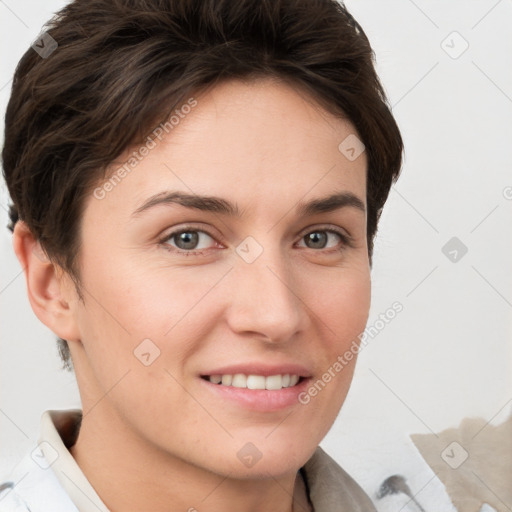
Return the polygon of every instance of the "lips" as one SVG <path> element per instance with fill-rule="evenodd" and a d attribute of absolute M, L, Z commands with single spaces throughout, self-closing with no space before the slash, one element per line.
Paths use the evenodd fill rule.
<path fill-rule="evenodd" d="M 302 365 L 292 364 L 270 365 L 266 364 L 248 363 L 214 368 L 200 374 L 201 380 L 204 384 L 204 390 L 213 402 L 220 400 L 223 407 L 230 403 L 242 408 L 265 413 L 275 412 L 299 405 L 298 395 L 306 389 L 312 377 L 312 372 Z"/>

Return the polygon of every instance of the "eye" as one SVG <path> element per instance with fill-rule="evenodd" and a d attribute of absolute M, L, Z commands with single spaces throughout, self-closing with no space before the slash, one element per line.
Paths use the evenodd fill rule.
<path fill-rule="evenodd" d="M 212 235 L 205 231 L 192 226 L 185 226 L 166 235 L 158 242 L 162 247 L 168 251 L 187 256 L 196 255 L 203 255 L 216 246 L 220 248 L 221 246 Z M 309 249 L 313 249 L 326 250 L 324 252 L 341 251 L 348 247 L 352 247 L 352 239 L 349 235 L 334 228 L 328 229 L 317 229 L 309 232 L 302 236 L 300 241 L 305 243 L 305 247 Z"/>
<path fill-rule="evenodd" d="M 314 249 L 333 249 L 338 248 L 338 250 L 342 250 L 347 246 L 351 245 L 351 241 L 348 235 L 345 234 L 333 229 L 318 229 L 308 233 L 301 238 L 301 241 L 304 241 L 307 248 Z M 341 245 L 339 244 L 341 239 Z"/>
<path fill-rule="evenodd" d="M 186 227 L 165 236 L 160 242 L 167 250 L 174 251 L 184 254 L 193 254 L 200 253 L 211 246 L 211 241 L 214 240 L 210 234 L 202 230 Z"/>

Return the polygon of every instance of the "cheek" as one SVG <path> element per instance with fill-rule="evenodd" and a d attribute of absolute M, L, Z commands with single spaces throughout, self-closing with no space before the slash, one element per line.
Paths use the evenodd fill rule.
<path fill-rule="evenodd" d="M 324 278 L 321 282 L 317 282 L 316 291 L 310 291 L 311 304 L 315 305 L 313 310 L 325 327 L 329 344 L 329 351 L 338 353 L 351 344 L 364 329 L 368 319 L 371 297 L 371 284 L 369 272 L 362 271 L 350 272 L 339 269 L 335 275 Z"/>
<path fill-rule="evenodd" d="M 163 354 L 170 352 L 174 360 L 184 358 L 188 352 L 198 349 L 197 344 L 190 343 L 190 339 L 200 339 L 201 332 L 207 332 L 216 316 L 209 294 L 225 273 L 226 268 L 210 269 L 206 272 L 199 269 L 193 271 L 189 268 L 166 268 L 161 265 L 156 268 L 144 267 L 139 263 L 129 260 L 122 264 L 119 257 L 119 264 L 107 262 L 97 266 L 91 266 L 84 274 L 86 307 L 81 311 L 80 329 L 89 355 L 100 365 L 104 362 L 111 362 L 115 367 L 132 363 L 134 349 L 145 339 L 151 339 Z"/>
<path fill-rule="evenodd" d="M 343 403 L 350 387 L 358 355 L 359 337 L 364 330 L 368 319 L 371 297 L 371 286 L 370 273 L 363 270 L 350 272 L 339 269 L 329 279 L 317 281 L 316 294 L 312 294 L 313 312 L 317 318 L 317 324 L 322 331 L 315 354 L 318 362 L 316 380 L 306 392 L 304 399 L 309 414 L 322 418 L 321 422 L 326 433 Z"/>
<path fill-rule="evenodd" d="M 315 429 L 319 442 L 329 430 L 344 402 L 351 385 L 358 354 L 359 335 L 364 331 L 368 318 L 371 296 L 371 285 L 369 272 L 337 274 L 337 279 L 331 279 L 322 286 L 317 288 L 318 292 L 312 299 L 315 306 L 313 310 L 318 320 L 318 324 L 323 333 L 319 340 L 319 345 L 315 353 L 318 362 L 316 378 L 301 397 L 301 402 L 304 406 L 304 412 L 307 418 L 316 418 L 317 425 Z"/>
<path fill-rule="evenodd" d="M 371 294 L 371 288 L 369 280 L 367 281 L 351 283 L 347 283 L 346 287 L 340 292 L 339 307 L 336 311 L 332 311 L 332 315 L 336 320 L 335 328 L 342 332 L 346 330 L 351 342 L 364 331 L 368 318 L 370 306 Z M 346 336 L 341 337 L 346 338 Z"/>

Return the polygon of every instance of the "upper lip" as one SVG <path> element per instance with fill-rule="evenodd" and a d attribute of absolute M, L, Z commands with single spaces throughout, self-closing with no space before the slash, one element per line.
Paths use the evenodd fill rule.
<path fill-rule="evenodd" d="M 201 373 L 202 376 L 223 375 L 232 375 L 239 374 L 264 376 L 279 375 L 284 375 L 288 374 L 293 375 L 297 375 L 300 377 L 310 377 L 311 373 L 307 368 L 299 364 L 289 363 L 276 365 L 272 365 L 257 363 L 243 363 L 239 364 L 234 364 L 227 366 L 218 367 Z"/>

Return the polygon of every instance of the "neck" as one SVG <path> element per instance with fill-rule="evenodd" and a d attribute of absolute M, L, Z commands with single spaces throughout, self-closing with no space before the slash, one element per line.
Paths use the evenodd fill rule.
<path fill-rule="evenodd" d="M 295 504 L 295 510 L 308 510 L 305 488 L 301 478 L 295 473 L 276 478 L 238 479 L 215 473 L 191 464 L 166 452 L 142 439 L 129 429 L 124 422 L 103 403 L 95 407 L 91 416 L 84 414 L 77 441 L 70 451 L 79 466 L 106 506 L 113 512 L 132 512 L 144 510 L 155 512 L 165 512 L 169 510 L 223 512 L 256 512 L 272 510 L 276 512 L 292 512 Z"/>

